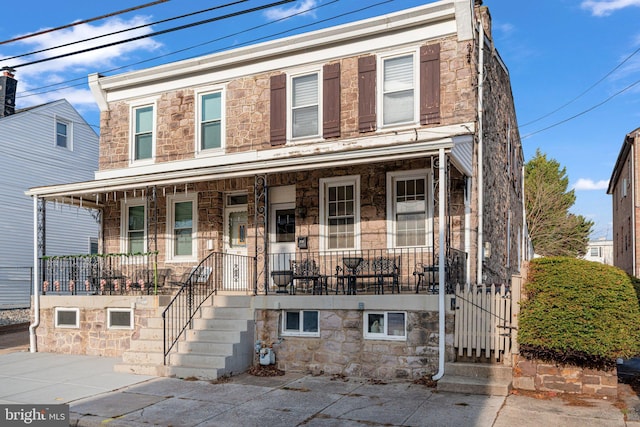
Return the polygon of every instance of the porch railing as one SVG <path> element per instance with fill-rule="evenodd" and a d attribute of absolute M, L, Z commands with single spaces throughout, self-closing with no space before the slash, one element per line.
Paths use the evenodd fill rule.
<path fill-rule="evenodd" d="M 192 269 L 186 272 L 181 280 L 181 286 L 162 313 L 163 325 L 163 336 L 164 364 L 166 365 L 168 355 L 175 346 L 187 328 L 192 328 L 192 321 L 198 310 L 206 300 L 214 295 L 217 290 L 236 291 L 247 291 L 251 289 L 254 293 L 256 277 L 256 258 L 245 256 L 213 252 Z"/>
<path fill-rule="evenodd" d="M 394 248 L 315 252 L 302 250 L 296 252 L 272 254 L 269 257 L 269 284 L 267 292 L 310 293 L 352 293 L 437 292 L 439 288 L 438 279 L 438 258 L 431 247 L 423 248 Z M 445 266 L 447 293 L 454 293 L 454 284 L 464 284 L 466 280 L 466 252 L 450 248 Z M 273 271 L 279 276 L 291 271 L 291 282 L 286 289 L 273 280 Z"/>
<path fill-rule="evenodd" d="M 164 279 L 157 267 L 157 252 L 130 254 L 98 254 L 76 255 L 46 256 L 39 259 L 39 268 L 40 288 L 43 294 L 52 294 L 65 295 L 117 294 L 134 289 L 140 289 L 149 293 L 157 291 L 158 287 L 164 285 L 159 281 Z"/>

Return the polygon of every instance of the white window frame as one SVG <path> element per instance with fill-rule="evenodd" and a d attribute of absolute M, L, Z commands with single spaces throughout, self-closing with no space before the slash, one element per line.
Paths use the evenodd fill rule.
<path fill-rule="evenodd" d="M 79 322 L 80 322 L 79 315 L 79 308 L 75 307 L 70 308 L 68 307 L 55 307 L 54 312 L 54 327 L 57 328 L 78 329 L 80 327 Z M 76 321 L 75 324 L 58 324 L 58 312 L 74 312 Z"/>
<path fill-rule="evenodd" d="M 157 121 L 157 116 L 158 112 L 156 100 L 147 100 L 145 101 L 141 101 L 130 105 L 130 131 L 129 156 L 131 165 L 141 165 L 154 163 L 156 156 Z M 152 149 L 151 158 L 141 159 L 135 159 L 136 137 L 135 129 L 136 129 L 136 110 L 146 107 L 152 107 L 153 114 L 152 123 Z"/>
<path fill-rule="evenodd" d="M 407 341 L 407 312 L 403 311 L 365 311 L 363 314 L 363 335 L 364 339 L 373 340 L 398 341 Z M 388 315 L 392 313 L 395 314 L 399 313 L 404 315 L 404 335 L 390 335 L 388 332 Z M 381 315 L 383 318 L 383 322 L 382 329 L 380 333 L 369 332 L 368 317 L 370 314 L 377 315 Z"/>
<path fill-rule="evenodd" d="M 286 87 L 287 95 L 287 140 L 290 141 L 313 140 L 322 138 L 323 124 L 322 108 L 323 92 L 323 74 L 321 69 L 315 69 L 311 70 L 307 70 L 290 74 L 287 75 L 287 83 Z M 295 78 L 313 75 L 313 74 L 317 75 L 317 93 L 318 125 L 316 134 L 296 137 L 293 136 L 293 82 Z"/>
<path fill-rule="evenodd" d="M 378 129 L 412 126 L 419 124 L 419 104 L 420 100 L 419 73 L 419 48 L 414 49 L 378 55 L 377 60 L 377 94 L 376 99 L 378 115 L 377 115 Z M 385 124 L 384 121 L 384 64 L 386 60 L 402 57 L 411 55 L 413 59 L 413 118 L 404 122 Z"/>
<path fill-rule="evenodd" d="M 55 116 L 54 125 L 54 146 L 62 149 L 66 149 L 73 152 L 73 123 L 69 120 L 61 118 L 62 117 Z M 65 124 L 67 132 L 66 135 L 66 145 L 64 146 L 58 145 L 58 140 L 57 142 L 58 134 L 57 127 L 58 123 Z"/>
<path fill-rule="evenodd" d="M 320 337 L 320 310 L 306 310 L 302 309 L 300 310 L 283 310 L 282 313 L 282 332 L 281 330 L 283 336 L 290 336 L 313 337 Z M 317 315 L 317 331 L 313 332 L 307 332 L 303 331 L 304 319 L 304 312 L 315 312 Z M 290 329 L 286 329 L 286 317 L 288 312 L 298 312 L 300 321 L 299 328 L 296 330 Z"/>
<path fill-rule="evenodd" d="M 321 178 L 319 183 L 320 185 L 319 199 L 320 211 L 320 251 L 333 251 L 356 250 L 360 250 L 360 207 L 361 203 L 360 196 L 360 175 L 350 175 L 346 176 L 329 178 Z M 350 248 L 329 248 L 329 227 L 328 220 L 327 199 L 328 195 L 327 188 L 341 185 L 354 185 L 354 247 Z"/>
<path fill-rule="evenodd" d="M 198 261 L 197 240 L 198 208 L 197 203 L 198 197 L 197 193 L 193 193 L 184 195 L 186 194 L 167 195 L 167 240 L 166 252 L 168 261 L 183 262 L 193 262 Z M 175 204 L 182 202 L 192 202 L 192 254 L 187 256 L 179 255 L 174 255 L 175 246 L 174 235 Z"/>
<path fill-rule="evenodd" d="M 147 233 L 148 223 L 147 225 L 148 218 L 148 214 L 146 206 L 146 200 L 143 198 L 135 198 L 133 199 L 121 200 L 121 253 L 129 253 L 129 231 L 128 227 L 129 213 L 129 207 L 144 206 L 144 244 L 143 253 L 148 251 L 148 238 Z"/>
<path fill-rule="evenodd" d="M 199 156 L 214 156 L 223 154 L 226 146 L 226 86 L 213 86 L 199 89 L 195 92 L 197 107 L 195 125 L 195 153 Z M 203 149 L 201 145 L 202 131 L 202 98 L 207 95 L 220 92 L 221 96 L 220 100 L 221 104 L 220 130 L 221 134 L 220 147 L 216 148 Z"/>
<path fill-rule="evenodd" d="M 134 313 L 133 309 L 129 308 L 107 308 L 107 328 L 112 330 L 116 329 L 123 330 L 130 330 L 134 329 Z M 128 326 L 116 325 L 112 325 L 111 320 L 111 314 L 115 312 L 119 312 L 120 313 L 124 312 L 129 313 L 130 319 L 130 325 Z"/>
<path fill-rule="evenodd" d="M 389 172 L 386 177 L 387 197 L 387 247 L 392 248 L 425 247 L 430 247 L 433 240 L 433 189 L 431 169 L 417 169 L 415 170 Z M 396 223 L 396 182 L 399 180 L 418 179 L 425 178 L 426 204 L 425 229 L 425 244 L 417 246 L 398 246 L 396 243 L 396 234 L 397 230 Z"/>

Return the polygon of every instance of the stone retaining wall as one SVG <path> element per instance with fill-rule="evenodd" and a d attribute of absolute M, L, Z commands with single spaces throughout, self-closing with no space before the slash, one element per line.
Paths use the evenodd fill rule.
<path fill-rule="evenodd" d="M 617 373 L 615 369 L 607 371 L 589 369 L 543 362 L 538 360 L 529 360 L 516 356 L 516 361 L 514 366 L 513 385 L 515 389 L 534 391 L 547 391 L 560 393 L 581 394 L 602 397 L 617 397 Z"/>

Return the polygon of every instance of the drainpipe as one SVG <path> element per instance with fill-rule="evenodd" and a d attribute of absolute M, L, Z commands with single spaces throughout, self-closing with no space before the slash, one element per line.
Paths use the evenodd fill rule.
<path fill-rule="evenodd" d="M 34 204 L 34 209 L 33 213 L 34 217 L 34 227 L 33 242 L 34 246 L 33 277 L 33 299 L 34 321 L 29 327 L 30 347 L 30 352 L 33 353 L 37 352 L 36 334 L 35 330 L 39 326 L 40 320 L 40 309 L 39 289 L 38 285 L 39 281 L 38 254 L 38 198 L 37 196 L 33 198 Z"/>
<path fill-rule="evenodd" d="M 445 334 L 445 295 L 446 291 L 445 276 L 445 222 L 445 178 L 445 161 L 446 163 L 444 148 L 439 148 L 439 163 L 438 167 L 439 179 L 439 233 L 439 260 L 438 264 L 439 290 L 438 294 L 439 308 L 439 349 L 438 372 L 431 378 L 435 381 L 439 380 L 444 375 L 445 357 L 445 343 L 446 339 Z"/>
<path fill-rule="evenodd" d="M 483 100 L 484 60 L 484 30 L 481 20 L 478 25 L 479 29 L 479 50 L 478 73 L 478 146 L 478 205 L 477 209 L 478 215 L 478 234 L 477 257 L 477 284 L 483 283 L 483 260 L 484 256 L 483 245 Z"/>

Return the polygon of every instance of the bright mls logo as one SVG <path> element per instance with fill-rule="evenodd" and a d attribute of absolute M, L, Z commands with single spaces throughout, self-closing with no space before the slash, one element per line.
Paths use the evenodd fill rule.
<path fill-rule="evenodd" d="M 69 425 L 69 404 L 51 405 L 22 405 L 14 404 L 12 405 L 0 405 L 0 425 L 5 426 L 22 426 L 26 425 L 35 426 L 43 426 L 52 427 Z"/>

